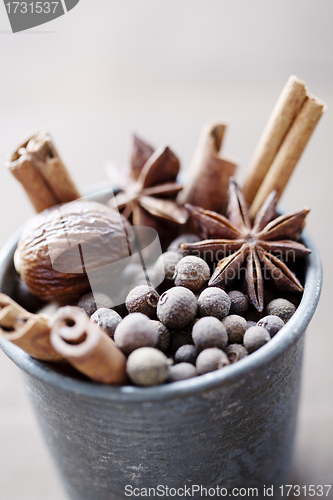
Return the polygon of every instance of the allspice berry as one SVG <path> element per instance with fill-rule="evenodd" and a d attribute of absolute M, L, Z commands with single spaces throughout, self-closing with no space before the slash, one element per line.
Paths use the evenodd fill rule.
<path fill-rule="evenodd" d="M 209 348 L 216 347 L 220 349 L 224 349 L 227 345 L 228 341 L 228 335 L 225 326 L 218 319 L 210 316 L 199 319 L 195 324 L 192 331 L 192 337 L 195 345 L 198 351 Z"/>
<path fill-rule="evenodd" d="M 225 291 L 217 287 L 209 287 L 202 291 L 198 299 L 199 315 L 200 317 L 209 316 L 213 316 L 221 320 L 229 314 L 231 304 L 231 300 L 228 295 Z"/>
<path fill-rule="evenodd" d="M 207 263 L 202 259 L 198 257 L 194 256 L 186 256 L 180 260 L 176 266 L 175 271 L 175 278 L 174 282 L 176 286 L 182 286 L 187 288 L 194 292 L 201 290 L 208 281 L 210 277 L 210 269 Z"/>
<path fill-rule="evenodd" d="M 236 344 L 234 343 L 242 344 L 244 335 L 247 328 L 247 322 L 242 316 L 236 315 L 230 315 L 223 318 L 222 322 L 226 329 L 228 337 L 229 344 Z"/>
<path fill-rule="evenodd" d="M 143 347 L 137 349 L 129 355 L 127 362 L 127 373 L 132 382 L 136 385 L 143 386 L 153 386 L 162 384 L 167 380 L 169 366 L 171 361 L 160 351 L 152 347 Z"/>
<path fill-rule="evenodd" d="M 198 375 L 196 367 L 189 363 L 183 362 L 180 363 L 169 367 L 168 376 L 166 381 L 169 382 L 174 382 L 189 379 L 197 376 Z"/>
<path fill-rule="evenodd" d="M 157 304 L 159 299 L 159 295 L 156 290 L 152 287 L 147 285 L 140 285 L 132 289 L 127 296 L 125 303 L 127 309 L 129 313 L 139 312 L 144 314 L 152 319 L 156 317 L 156 312 Z"/>
<path fill-rule="evenodd" d="M 196 361 L 197 358 L 199 353 L 195 345 L 186 344 L 179 347 L 177 351 L 175 353 L 174 359 L 175 363 L 184 363 L 182 362 L 189 363 L 195 365 Z"/>
<path fill-rule="evenodd" d="M 196 366 L 198 374 L 203 374 L 217 370 L 226 366 L 230 364 L 228 357 L 223 351 L 217 348 L 210 348 L 202 351 L 199 355 L 197 359 Z"/>
<path fill-rule="evenodd" d="M 241 315 L 241 316 L 245 315 L 248 310 L 248 306 L 249 306 L 248 300 L 245 294 L 244 295 L 241 291 L 235 290 L 233 290 L 228 293 L 229 298 L 231 299 L 230 314 Z"/>
<path fill-rule="evenodd" d="M 122 317 L 115 311 L 111 309 L 104 308 L 100 308 L 91 316 L 91 320 L 98 325 L 113 339 L 115 330 L 118 325 L 122 320 Z"/>
<path fill-rule="evenodd" d="M 264 328 L 259 326 L 255 326 L 250 328 L 245 332 L 243 342 L 245 347 L 250 354 L 255 351 L 268 342 L 271 338 L 269 332 Z"/>
<path fill-rule="evenodd" d="M 157 343 L 155 347 L 163 352 L 166 352 L 169 347 L 170 343 L 170 338 L 171 334 L 168 328 L 159 321 L 155 320 L 152 320 L 152 322 L 155 326 L 157 330 L 158 334 L 158 339 Z"/>
<path fill-rule="evenodd" d="M 272 338 L 284 325 L 284 321 L 279 317 L 275 315 L 269 315 L 264 317 L 258 321 L 257 326 L 260 326 L 265 328 L 269 333 L 271 337 Z"/>
<path fill-rule="evenodd" d="M 98 292 L 93 292 L 95 293 L 90 292 L 83 295 L 79 300 L 77 306 L 85 310 L 90 317 L 97 309 L 104 308 L 110 309 L 114 306 L 112 299 L 104 293 Z"/>
<path fill-rule="evenodd" d="M 171 329 L 181 329 L 191 324 L 194 320 L 196 316 L 198 307 L 198 303 L 196 298 L 192 291 L 184 287 L 176 286 L 161 294 L 157 307 L 157 317 L 164 325 Z"/>
<path fill-rule="evenodd" d="M 171 332 L 170 342 L 169 349 L 174 355 L 178 349 L 183 346 L 188 345 L 193 345 L 193 339 L 191 333 L 191 329 L 183 329 L 179 330 L 175 330 Z"/>
<path fill-rule="evenodd" d="M 167 283 L 173 281 L 175 272 L 176 265 L 177 265 L 181 258 L 181 255 L 177 252 L 172 251 L 168 251 L 164 253 L 157 259 L 155 267 L 155 272 L 159 282 L 163 282 L 163 281 Z"/>
<path fill-rule="evenodd" d="M 291 303 L 291 302 L 287 300 L 282 298 L 278 298 L 271 301 L 267 306 L 267 311 L 269 315 L 275 315 L 279 317 L 286 323 L 292 316 L 295 313 L 296 309 L 295 305 Z"/>
<path fill-rule="evenodd" d="M 236 343 L 237 344 L 231 344 L 226 347 L 225 352 L 226 353 L 231 364 L 236 362 L 245 357 L 248 356 L 248 352 L 244 346 Z"/>
<path fill-rule="evenodd" d="M 141 313 L 131 313 L 122 320 L 117 327 L 114 334 L 114 340 L 118 348 L 122 350 L 125 354 L 129 354 L 133 351 L 141 347 L 155 347 L 158 341 L 158 330 L 152 321 L 145 315 Z"/>

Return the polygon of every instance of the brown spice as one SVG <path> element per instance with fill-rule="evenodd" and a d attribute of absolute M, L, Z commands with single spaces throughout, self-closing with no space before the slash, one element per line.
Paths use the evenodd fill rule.
<path fill-rule="evenodd" d="M 305 83 L 301 81 L 295 76 L 291 76 L 284 88 L 275 106 L 254 153 L 251 159 L 246 180 L 243 189 L 245 200 L 251 205 L 273 161 L 295 118 L 306 98 L 306 90 Z"/>
<path fill-rule="evenodd" d="M 188 205 L 192 217 L 204 241 L 197 243 L 181 245 L 184 251 L 203 254 L 213 253 L 217 256 L 219 261 L 209 281 L 209 286 L 227 286 L 241 276 L 241 272 L 245 262 L 247 292 L 251 302 L 257 310 L 261 312 L 264 306 L 264 283 L 263 266 L 266 276 L 280 289 L 299 292 L 303 291 L 303 287 L 295 275 L 287 266 L 283 260 L 288 256 L 294 259 L 308 255 L 311 251 L 293 239 L 299 238 L 304 226 L 308 208 L 298 212 L 281 216 L 273 220 L 277 199 L 275 191 L 270 194 L 252 224 L 248 214 L 248 210 L 241 191 L 237 184 L 232 180 L 229 187 L 228 219 L 214 212 L 206 211 L 194 206 Z"/>
<path fill-rule="evenodd" d="M 325 110 L 325 104 L 315 97 L 308 96 L 298 114 L 273 161 L 266 176 L 261 184 L 251 205 L 249 213 L 253 219 L 269 194 L 274 189 L 277 193 L 277 199 L 280 198 L 313 132 L 321 117 Z"/>
<path fill-rule="evenodd" d="M 235 174 L 237 164 L 220 156 L 220 150 L 226 127 L 224 123 L 209 123 L 204 126 L 201 135 L 199 143 L 189 170 L 189 181 L 182 192 L 178 196 L 178 202 L 182 204 L 188 203 L 221 213 L 225 213 L 227 202 L 227 195 L 229 178 Z"/>
<path fill-rule="evenodd" d="M 5 294 L 0 294 L 0 332 L 1 336 L 12 342 L 33 357 L 40 360 L 47 361 L 59 361 L 63 358 L 55 351 L 50 342 L 50 329 L 48 324 L 49 318 L 43 315 L 38 315 L 32 314 L 27 311 Z"/>
<path fill-rule="evenodd" d="M 31 293 L 45 300 L 64 302 L 70 302 L 78 298 L 91 287 L 96 290 L 104 283 L 111 282 L 112 275 L 122 271 L 125 259 L 129 254 L 129 245 L 134 241 L 129 229 L 129 223 L 119 213 L 104 205 L 90 201 L 78 200 L 68 204 L 47 210 L 37 215 L 26 225 L 20 238 L 15 256 L 15 267 L 27 285 Z M 112 266 L 112 262 L 118 262 L 118 266 Z M 109 252 L 111 246 L 113 251 Z"/>
<path fill-rule="evenodd" d="M 38 213 L 57 204 L 69 202 L 79 198 L 80 194 L 75 185 L 61 159 L 54 145 L 50 135 L 46 131 L 42 130 L 25 140 L 9 158 L 6 165 L 12 173 L 23 186 L 35 209 Z"/>
<path fill-rule="evenodd" d="M 132 154 L 132 164 L 135 163 L 135 169 L 132 169 L 133 175 L 137 180 L 128 184 L 124 191 L 112 198 L 109 203 L 111 207 L 117 208 L 122 211 L 125 217 L 132 215 L 133 224 L 137 226 L 149 226 L 159 228 L 158 222 L 184 225 L 187 221 L 188 217 L 188 212 L 184 207 L 180 207 L 173 199 L 182 188 L 176 181 L 180 166 L 179 160 L 169 147 L 161 148 L 153 153 L 141 167 L 142 162 L 146 157 L 146 148 L 144 153 L 142 142 L 135 141 L 134 146 L 140 151 L 139 160 L 136 155 L 134 159 Z"/>
<path fill-rule="evenodd" d="M 55 350 L 74 366 L 79 371 L 95 381 L 106 384 L 125 384 L 128 380 L 126 374 L 126 358 L 122 352 L 117 348 L 114 342 L 98 325 L 91 321 L 87 315 L 82 309 L 72 306 L 68 306 L 60 308 L 50 321 L 51 333 L 51 342 Z"/>

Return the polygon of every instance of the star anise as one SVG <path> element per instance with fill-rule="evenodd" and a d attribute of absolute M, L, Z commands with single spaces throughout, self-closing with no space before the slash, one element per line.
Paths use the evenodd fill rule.
<path fill-rule="evenodd" d="M 185 205 L 188 209 L 200 235 L 204 240 L 196 243 L 182 245 L 183 250 L 189 253 L 197 253 L 205 257 L 210 256 L 219 262 L 209 281 L 209 286 L 228 286 L 245 271 L 245 285 L 251 302 L 260 313 L 264 307 L 264 278 L 270 279 L 277 288 L 294 292 L 302 292 L 303 288 L 296 276 L 289 268 L 286 263 L 297 258 L 307 256 L 311 251 L 302 244 L 296 241 L 300 237 L 309 209 L 305 208 L 301 211 L 274 218 L 276 214 L 277 195 L 275 191 L 270 193 L 252 224 L 248 214 L 248 209 L 242 193 L 235 181 L 231 180 L 229 185 L 227 218 L 215 212 L 209 211 L 190 205 Z"/>
<path fill-rule="evenodd" d="M 160 229 L 158 222 L 182 225 L 186 223 L 189 215 L 187 210 L 182 206 L 178 205 L 173 199 L 182 188 L 176 181 L 180 166 L 179 160 L 169 147 L 160 148 L 154 152 L 153 148 L 135 136 L 131 158 L 131 176 L 133 180 L 128 183 L 124 190 L 115 196 L 109 203 L 113 206 L 117 206 L 127 218 L 132 217 L 133 224 L 139 226 L 151 226 Z"/>

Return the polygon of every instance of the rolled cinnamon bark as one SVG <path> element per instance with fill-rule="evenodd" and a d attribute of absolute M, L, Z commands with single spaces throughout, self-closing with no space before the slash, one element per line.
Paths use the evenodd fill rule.
<path fill-rule="evenodd" d="M 281 145 L 306 98 L 306 88 L 305 83 L 300 80 L 295 76 L 291 76 L 284 88 L 276 104 L 265 128 L 250 162 L 249 169 L 243 188 L 243 193 L 247 203 L 251 204 L 255 197 L 259 188 L 265 177 Z"/>
<path fill-rule="evenodd" d="M 293 171 L 305 148 L 320 118 L 325 110 L 325 104 L 317 98 L 309 95 L 305 101 L 282 144 L 250 207 L 250 215 L 253 219 L 271 191 L 275 190 L 279 199 L 283 192 L 290 178 Z"/>
<path fill-rule="evenodd" d="M 205 209 L 214 211 L 220 213 L 225 213 L 227 202 L 227 195 L 229 183 L 229 178 L 234 175 L 237 164 L 222 157 L 219 152 L 221 148 L 222 142 L 226 127 L 224 123 L 211 123 L 204 126 L 201 135 L 200 140 L 189 170 L 189 181 L 183 191 L 179 193 L 177 200 L 180 204 L 188 203 L 199 206 Z"/>
<path fill-rule="evenodd" d="M 126 358 L 122 352 L 117 348 L 114 342 L 97 324 L 93 323 L 82 309 L 72 306 L 66 306 L 59 309 L 50 322 L 51 330 L 51 342 L 55 350 L 79 371 L 95 381 L 106 384 L 113 384 L 118 385 L 126 383 L 128 380 L 126 373 Z"/>
<path fill-rule="evenodd" d="M 57 200 L 49 187 L 46 183 L 41 173 L 35 163 L 33 156 L 27 152 L 26 147 L 29 141 L 29 140 L 21 145 L 10 157 L 6 164 L 7 167 L 18 181 L 21 183 L 37 213 L 41 212 L 45 209 L 57 204 Z"/>
<path fill-rule="evenodd" d="M 49 134 L 46 131 L 42 130 L 32 136 L 20 146 L 9 158 L 6 164 L 9 169 L 24 188 L 32 203 L 35 209 L 38 213 L 57 204 L 69 202 L 79 198 L 80 194 L 70 176 L 66 168 L 61 160 Z"/>
<path fill-rule="evenodd" d="M 50 328 L 48 324 L 49 318 L 43 315 L 36 315 L 30 313 L 20 306 L 13 300 L 4 294 L 0 294 L 0 334 L 5 338 L 21 348 L 31 356 L 39 360 L 56 362 L 61 360 L 62 356 L 57 353 L 51 345 L 50 340 Z"/>

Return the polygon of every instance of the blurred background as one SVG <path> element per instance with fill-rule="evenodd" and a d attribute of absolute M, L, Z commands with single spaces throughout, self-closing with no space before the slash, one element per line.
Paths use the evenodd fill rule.
<path fill-rule="evenodd" d="M 80 188 L 106 180 L 105 165 L 110 159 L 125 164 L 128 159 L 131 133 L 136 132 L 157 147 L 167 143 L 180 156 L 184 170 L 188 166 L 203 124 L 214 119 L 223 119 L 229 124 L 223 152 L 239 161 L 238 180 L 243 181 L 249 160 L 274 105 L 289 76 L 295 74 L 306 82 L 311 92 L 325 101 L 328 107 L 303 155 L 281 201 L 282 206 L 289 210 L 297 210 L 309 205 L 308 230 L 319 249 L 323 260 L 325 281 L 321 302 L 307 332 L 300 411 L 292 477 L 297 484 L 333 484 L 333 370 L 332 299 L 329 294 L 333 278 L 332 254 L 333 166 L 332 142 L 333 124 L 333 3 L 328 0 L 280 0 L 274 3 L 263 0 L 125 0 L 81 0 L 77 7 L 64 16 L 50 23 L 26 32 L 12 35 L 4 4 L 0 4 L 0 161 L 4 164 L 6 156 L 28 135 L 42 127 L 51 131 L 61 156 Z M 0 499 L 5 500 L 63 500 L 65 496 L 41 437 L 17 368 L 0 352 Z M 34 213 L 19 184 L 4 167 L 0 171 L 0 246 Z"/>

